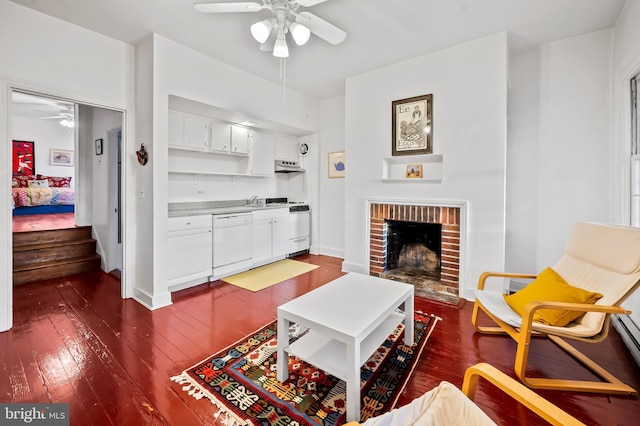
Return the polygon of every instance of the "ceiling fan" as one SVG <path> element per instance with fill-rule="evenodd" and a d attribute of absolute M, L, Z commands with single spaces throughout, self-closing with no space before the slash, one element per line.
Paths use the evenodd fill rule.
<path fill-rule="evenodd" d="M 61 119 L 60 124 L 66 127 L 70 127 L 71 128 L 75 126 L 75 115 L 73 106 L 67 106 L 65 110 L 61 110 L 57 115 L 52 116 L 38 117 L 38 119 Z"/>
<path fill-rule="evenodd" d="M 207 13 L 229 13 L 258 12 L 264 9 L 269 9 L 272 13 L 272 17 L 255 23 L 251 27 L 251 32 L 254 38 L 261 44 L 260 49 L 264 51 L 272 51 L 274 56 L 282 58 L 289 56 L 288 48 L 285 35 L 289 32 L 297 45 L 304 45 L 309 39 L 311 33 L 334 45 L 341 43 L 346 37 L 346 32 L 312 13 L 305 11 L 299 11 L 300 7 L 310 7 L 328 0 L 262 0 L 262 3 L 256 2 L 205 2 L 193 4 L 196 11 Z"/>

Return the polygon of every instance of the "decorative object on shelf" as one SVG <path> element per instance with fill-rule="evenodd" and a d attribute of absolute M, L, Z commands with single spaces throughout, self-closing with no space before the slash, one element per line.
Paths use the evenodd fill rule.
<path fill-rule="evenodd" d="M 13 176 L 35 176 L 35 162 L 34 141 L 25 141 L 13 140 L 12 167 Z"/>
<path fill-rule="evenodd" d="M 411 178 L 422 178 L 422 164 L 408 164 L 406 167 L 406 178 L 410 179 Z"/>
<path fill-rule="evenodd" d="M 433 94 L 429 94 L 420 96 L 398 100 L 392 102 L 392 156 L 428 154 L 433 153 L 433 123 L 432 119 L 433 107 Z"/>
<path fill-rule="evenodd" d="M 96 139 L 95 142 L 95 151 L 96 155 L 102 155 L 103 153 L 103 139 Z"/>
<path fill-rule="evenodd" d="M 74 166 L 74 152 L 72 151 L 66 150 L 50 149 L 49 164 L 53 166 Z"/>
<path fill-rule="evenodd" d="M 309 148 L 307 143 L 301 143 L 299 146 L 299 151 L 300 155 L 304 156 L 308 154 Z"/>
<path fill-rule="evenodd" d="M 144 143 L 142 143 L 140 149 L 136 151 L 137 159 L 139 163 L 139 164 L 143 165 L 143 166 L 147 164 L 148 160 L 148 153 L 145 147 Z"/>
<path fill-rule="evenodd" d="M 260 45 L 260 50 L 272 52 L 273 56 L 281 58 L 289 57 L 289 51 L 286 39 L 286 33 L 290 34 L 297 45 L 302 46 L 309 40 L 311 33 L 334 45 L 341 43 L 346 37 L 346 33 L 332 24 L 307 11 L 298 12 L 299 7 L 310 7 L 327 0 L 262 0 L 262 2 L 205 2 L 193 4 L 196 11 L 207 13 L 221 13 L 258 12 L 264 9 L 269 9 L 272 13 L 271 17 L 257 22 L 250 26 L 250 31 L 254 38 Z"/>
<path fill-rule="evenodd" d="M 339 151 L 337 152 L 332 152 L 328 153 L 328 178 L 345 178 L 345 151 Z"/>

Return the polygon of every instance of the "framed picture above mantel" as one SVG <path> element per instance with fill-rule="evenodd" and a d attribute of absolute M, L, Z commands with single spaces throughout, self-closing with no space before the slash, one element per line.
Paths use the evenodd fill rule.
<path fill-rule="evenodd" d="M 433 151 L 433 94 L 429 94 L 410 98 L 397 100 L 392 102 L 392 156 L 413 155 L 431 154 Z"/>

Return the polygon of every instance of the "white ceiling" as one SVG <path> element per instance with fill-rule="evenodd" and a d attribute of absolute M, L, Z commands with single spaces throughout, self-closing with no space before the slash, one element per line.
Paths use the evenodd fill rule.
<path fill-rule="evenodd" d="M 334 46 L 313 35 L 305 46 L 299 47 L 289 42 L 290 57 L 286 59 L 286 87 L 321 98 L 344 93 L 344 78 L 502 31 L 509 31 L 511 50 L 518 51 L 547 42 L 612 27 L 626 0 L 329 0 L 306 9 L 347 32 L 347 38 L 342 44 Z M 193 9 L 194 0 L 10 0 L 14 2 L 131 44 L 154 32 L 234 66 L 280 84 L 280 61 L 269 53 L 261 51 L 248 30 L 251 24 L 270 16 L 270 11 L 224 14 L 202 14 Z"/>

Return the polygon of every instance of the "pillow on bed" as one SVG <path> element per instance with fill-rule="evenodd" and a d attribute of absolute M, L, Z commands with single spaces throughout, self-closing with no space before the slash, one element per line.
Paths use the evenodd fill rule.
<path fill-rule="evenodd" d="M 34 176 L 16 175 L 12 176 L 12 187 L 15 188 L 27 188 L 28 186 L 28 182 L 36 179 L 36 177 Z"/>
<path fill-rule="evenodd" d="M 49 185 L 49 187 L 70 187 L 71 179 L 73 178 L 69 177 L 60 177 L 40 175 L 37 175 L 39 180 L 47 180 Z"/>
<path fill-rule="evenodd" d="M 28 187 L 31 188 L 49 188 L 49 182 L 46 180 L 30 180 L 28 183 Z"/>

